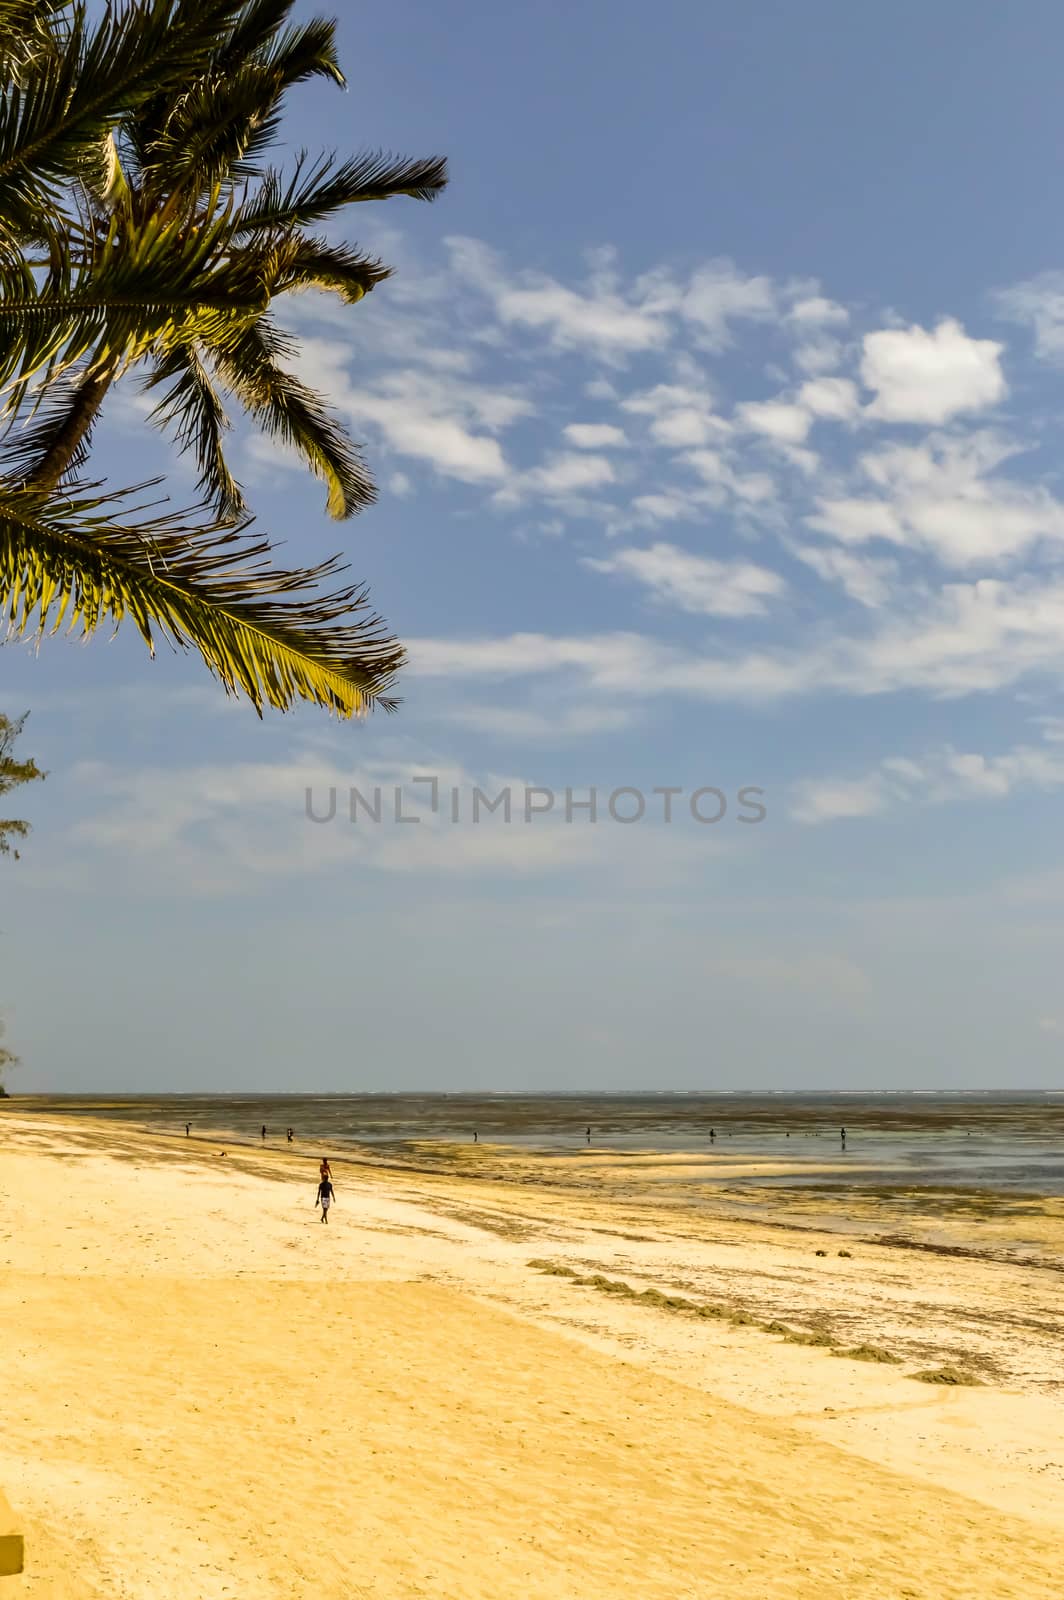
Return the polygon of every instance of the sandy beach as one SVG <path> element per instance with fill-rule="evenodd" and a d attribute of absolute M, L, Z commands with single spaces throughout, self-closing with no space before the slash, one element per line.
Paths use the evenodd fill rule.
<path fill-rule="evenodd" d="M 874 1233 L 872 1218 L 739 1216 L 657 1202 L 604 1162 L 576 1182 L 487 1148 L 438 1170 L 371 1160 L 336 1164 L 337 1201 L 326 1229 L 313 1208 L 318 1149 L 263 1151 L 63 1117 L 20 1116 L 15 1103 L 0 1112 L 0 1480 L 26 1532 L 26 1573 L 0 1582 L 3 1600 L 149 1600 L 453 1597 L 462 1600 L 724 1597 L 942 1600 L 1057 1597 L 1064 1568 L 1064 1229 L 1052 1208 L 1024 1226 L 1024 1252 L 1001 1223 L 966 1252 L 955 1219 L 943 1216 L 937 1249 Z M 969 1383 L 931 1383 L 918 1374 L 947 1372 Z"/>

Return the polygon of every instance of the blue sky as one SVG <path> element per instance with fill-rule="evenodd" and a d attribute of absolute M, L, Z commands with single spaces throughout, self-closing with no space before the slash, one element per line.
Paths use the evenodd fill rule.
<path fill-rule="evenodd" d="M 0 991 L 24 1089 L 1056 1086 L 1064 1028 L 1058 971 L 1064 868 L 1059 836 L 1064 783 L 1064 210 L 1059 203 L 1058 8 L 656 5 L 621 4 L 462 9 L 461 20 L 425 4 L 342 12 L 347 94 L 317 88 L 294 101 L 289 145 L 448 154 L 453 184 L 437 205 L 366 208 L 345 230 L 398 271 L 354 312 L 311 298 L 288 303 L 303 365 L 366 445 L 381 503 L 349 525 L 327 522 L 320 486 L 241 425 L 232 451 L 263 528 L 307 561 L 342 549 L 412 653 L 399 715 L 341 727 L 309 711 L 264 720 L 224 697 L 192 657 L 148 661 L 134 636 L 2 651 L 0 706 L 32 713 L 24 743 L 51 775 L 26 801 L 36 830 L 0 890 Z M 144 402 L 129 384 L 109 409 L 97 460 L 117 484 L 166 470 L 179 505 L 194 498 L 189 467 L 143 425 Z M 515 817 L 471 821 L 472 791 L 509 788 Z M 623 785 L 647 795 L 641 822 L 614 822 L 606 802 Z M 693 820 L 689 795 L 711 785 L 728 801 L 718 824 Z M 347 818 L 350 787 L 385 796 L 381 823 Z M 565 817 L 565 791 L 593 788 L 601 815 Z M 332 823 L 307 820 L 306 790 L 339 798 Z M 523 822 L 525 787 L 552 789 L 552 811 Z M 762 789 L 765 820 L 741 823 L 737 793 Z M 438 775 L 443 799 L 433 814 L 416 776 Z M 397 784 L 415 825 L 386 820 Z M 681 789 L 668 824 L 656 787 Z"/>

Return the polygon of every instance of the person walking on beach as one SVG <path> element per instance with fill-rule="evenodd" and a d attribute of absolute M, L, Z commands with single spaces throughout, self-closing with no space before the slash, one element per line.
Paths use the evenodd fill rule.
<path fill-rule="evenodd" d="M 290 1126 L 287 1130 L 287 1140 L 290 1144 L 293 1140 L 293 1130 Z"/>
<path fill-rule="evenodd" d="M 322 1158 L 320 1164 L 319 1173 L 320 1181 L 331 1180 L 331 1170 L 329 1158 Z"/>
<path fill-rule="evenodd" d="M 190 1124 L 186 1121 L 186 1137 L 190 1137 Z"/>
<path fill-rule="evenodd" d="M 267 1130 L 265 1123 L 261 1129 L 261 1137 L 263 1141 L 265 1141 Z"/>
<path fill-rule="evenodd" d="M 328 1211 L 334 1195 L 334 1191 L 330 1176 L 322 1176 L 317 1190 L 316 1205 L 321 1207 L 322 1215 L 320 1220 L 324 1223 L 328 1224 Z"/>

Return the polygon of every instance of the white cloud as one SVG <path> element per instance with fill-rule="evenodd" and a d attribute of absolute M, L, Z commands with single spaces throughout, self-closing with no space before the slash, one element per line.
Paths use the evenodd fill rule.
<path fill-rule="evenodd" d="M 523 271 L 509 278 L 499 256 L 474 239 L 455 237 L 446 240 L 455 274 L 491 297 L 500 324 L 544 331 L 556 347 L 566 350 L 589 348 L 607 358 L 622 359 L 638 351 L 664 346 L 670 338 L 670 326 L 649 294 L 625 296 L 614 287 L 612 273 L 596 272 L 586 292 L 571 289 L 547 274 Z"/>
<path fill-rule="evenodd" d="M 856 386 L 851 380 L 835 377 L 822 377 L 803 384 L 797 398 L 798 404 L 817 417 L 829 420 L 850 421 L 857 416 L 860 408 Z"/>
<path fill-rule="evenodd" d="M 790 814 L 794 820 L 807 824 L 880 814 L 899 804 L 940 805 L 978 799 L 1003 799 L 1019 789 L 1055 790 L 1064 787 L 1064 753 L 1044 746 L 1018 745 L 998 755 L 959 751 L 948 745 L 919 758 L 888 758 L 861 779 L 806 780 L 794 786 Z"/>
<path fill-rule="evenodd" d="M 786 585 L 777 573 L 748 562 L 724 562 L 698 556 L 666 543 L 657 543 L 646 549 L 625 549 L 606 559 L 585 558 L 583 564 L 594 571 L 627 576 L 644 585 L 658 599 L 691 613 L 727 617 L 744 617 L 764 614 L 767 601 L 780 597 Z"/>
<path fill-rule="evenodd" d="M 670 491 L 661 493 L 637 496 L 632 503 L 632 509 L 642 520 L 652 525 L 659 523 L 692 518 L 697 512 L 701 503 L 697 494 Z"/>
<path fill-rule="evenodd" d="M 776 493 L 775 481 L 767 473 L 740 473 L 718 451 L 698 450 L 687 453 L 684 457 L 684 462 L 708 484 L 716 486 L 748 505 L 762 505 L 773 500 Z"/>
<path fill-rule="evenodd" d="M 408 641 L 409 671 L 414 676 L 458 678 L 510 678 L 576 668 L 584 672 L 594 687 L 608 689 L 612 685 L 623 691 L 653 665 L 661 653 L 655 643 L 631 632 L 568 637 L 527 632 L 495 637 L 443 639 L 422 638 Z"/>
<path fill-rule="evenodd" d="M 886 809 L 888 798 L 881 776 L 877 775 L 859 780 L 808 780 L 795 785 L 792 792 L 791 818 L 799 823 L 812 824 L 873 816 Z"/>
<path fill-rule="evenodd" d="M 1033 675 L 1064 672 L 1064 582 L 982 580 L 952 584 L 867 633 L 830 632 L 805 645 L 727 655 L 702 655 L 632 633 L 603 633 L 585 637 L 520 634 L 480 640 L 422 640 L 411 643 L 411 674 L 434 676 L 516 676 L 564 670 L 580 672 L 595 689 L 642 696 L 669 694 L 720 702 L 769 703 L 819 693 L 865 696 L 912 689 L 941 698 L 998 691 Z"/>
<path fill-rule="evenodd" d="M 893 562 L 856 555 L 850 551 L 831 547 L 804 546 L 796 548 L 794 553 L 825 582 L 839 585 L 846 594 L 863 606 L 873 608 L 883 607 L 892 596 L 897 569 Z"/>
<path fill-rule="evenodd" d="M 729 431 L 728 424 L 707 412 L 689 406 L 669 411 L 654 419 L 650 426 L 650 435 L 655 442 L 668 448 L 681 449 L 700 447 Z"/>
<path fill-rule="evenodd" d="M 694 325 L 702 342 L 712 349 L 721 349 L 730 342 L 732 322 L 743 320 L 766 321 L 778 316 L 777 298 L 771 280 L 762 276 L 749 277 L 740 272 L 729 260 L 711 262 L 693 273 L 680 302 L 680 310 L 687 321 Z"/>
<path fill-rule="evenodd" d="M 1036 353 L 1040 358 L 1056 363 L 1064 362 L 1064 271 L 1051 270 L 997 293 L 994 298 L 999 314 L 1005 319 L 1028 327 L 1034 332 Z"/>
<path fill-rule="evenodd" d="M 801 331 L 834 325 L 838 326 L 847 324 L 849 320 L 849 312 L 843 306 L 822 296 L 814 295 L 797 301 L 788 311 L 788 320 L 799 325 Z"/>
<path fill-rule="evenodd" d="M 564 348 L 587 345 L 612 353 L 629 353 L 663 345 L 669 338 L 668 324 L 663 319 L 626 304 L 618 295 L 585 296 L 544 277 L 533 286 L 505 290 L 498 296 L 497 305 L 501 320 L 549 330 L 555 343 Z"/>
<path fill-rule="evenodd" d="M 868 410 L 871 417 L 888 422 L 938 425 L 965 412 L 983 410 L 1003 399 L 1008 391 L 999 361 L 1004 347 L 994 341 L 970 338 L 957 320 L 946 318 L 931 333 L 915 324 L 907 329 L 888 329 L 868 334 L 864 337 L 861 370 L 862 383 L 876 395 Z"/>
<path fill-rule="evenodd" d="M 574 423 L 566 426 L 563 431 L 567 441 L 578 449 L 593 450 L 624 447 L 628 443 L 624 430 L 611 424 L 596 424 Z"/>
<path fill-rule="evenodd" d="M 502 506 L 512 506 L 531 496 L 562 500 L 569 499 L 612 484 L 615 477 L 613 466 L 606 457 L 586 452 L 567 452 L 551 456 L 539 466 L 512 477 L 495 496 L 496 503 Z"/>
<path fill-rule="evenodd" d="M 457 377 L 442 378 L 411 369 L 383 373 L 371 386 L 357 387 L 351 381 L 346 364 L 354 357 L 349 347 L 307 338 L 301 342 L 298 364 L 300 375 L 326 396 L 339 412 L 357 426 L 374 425 L 395 453 L 426 462 L 443 475 L 473 484 L 498 482 L 507 476 L 509 468 L 494 433 L 531 414 L 533 407 L 526 398 L 504 390 L 481 386 Z"/>
<path fill-rule="evenodd" d="M 63 882 L 70 889 L 70 862 L 95 865 L 111 891 L 218 897 L 270 889 L 290 878 L 322 873 L 335 883 L 347 868 L 357 884 L 367 872 L 525 877 L 582 869 L 607 871 L 612 883 L 646 869 L 655 885 L 672 872 L 683 878 L 695 864 L 729 853 L 728 841 L 703 829 L 669 831 L 648 822 L 642 831 L 615 825 L 591 826 L 582 813 L 567 820 L 564 788 L 553 793 L 525 777 L 500 772 L 473 773 L 452 762 L 423 756 L 415 762 L 378 758 L 350 768 L 308 748 L 274 762 L 221 762 L 190 767 L 123 768 L 113 763 L 84 762 L 71 771 L 80 820 L 55 842 L 69 850 Z M 601 708 L 573 709 L 559 718 L 567 732 L 602 730 L 612 724 Z M 510 813 L 482 805 L 473 825 L 473 791 L 492 802 L 510 790 Z M 559 728 L 532 723 L 533 737 L 555 738 Z M 427 775 L 438 778 L 437 804 L 434 809 Z M 80 873 L 79 886 L 95 889 L 91 873 Z M 536 814 L 526 820 L 526 789 Z M 603 813 L 610 789 L 600 791 Z M 361 796 L 352 808 L 351 789 Z"/>
<path fill-rule="evenodd" d="M 737 406 L 737 416 L 741 424 L 752 431 L 762 434 L 776 442 L 795 445 L 803 443 L 808 434 L 812 421 L 811 413 L 800 405 L 778 400 L 762 402 L 747 402 Z"/>
<path fill-rule="evenodd" d="M 696 448 L 726 437 L 731 431 L 731 425 L 713 412 L 711 395 L 704 387 L 686 384 L 664 383 L 628 396 L 621 403 L 622 409 L 634 415 L 649 418 L 649 435 L 654 442 L 670 449 Z"/>
<path fill-rule="evenodd" d="M 983 568 L 1017 557 L 1042 540 L 1064 540 L 1064 507 L 1044 486 L 1030 486 L 988 473 L 1018 448 L 985 430 L 960 440 L 932 436 L 922 445 L 866 453 L 860 460 L 864 475 L 887 494 L 886 498 L 821 499 L 807 524 L 850 544 L 879 539 L 927 551 L 945 566 Z"/>
<path fill-rule="evenodd" d="M 843 355 L 843 348 L 838 340 L 831 338 L 821 338 L 816 340 L 808 340 L 795 349 L 793 360 L 800 370 L 809 374 L 818 374 L 831 371 L 840 365 Z"/>

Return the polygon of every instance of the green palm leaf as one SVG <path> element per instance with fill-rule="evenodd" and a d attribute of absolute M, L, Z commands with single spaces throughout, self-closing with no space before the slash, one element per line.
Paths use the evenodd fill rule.
<path fill-rule="evenodd" d="M 378 260 L 342 244 L 334 245 L 325 240 L 310 238 L 300 233 L 285 240 L 272 254 L 267 272 L 270 292 L 274 297 L 290 291 L 311 288 L 336 293 L 348 304 L 355 304 L 378 284 L 391 276 L 391 271 Z"/>
<path fill-rule="evenodd" d="M 423 200 L 433 200 L 447 184 L 447 166 L 445 158 L 406 160 L 373 152 L 338 164 L 329 156 L 311 164 L 305 151 L 296 160 L 294 171 L 286 182 L 277 171 L 266 172 L 259 187 L 235 209 L 232 221 L 232 236 L 237 239 L 260 231 L 301 229 L 326 219 L 352 204 L 403 196 Z"/>
<path fill-rule="evenodd" d="M 195 348 L 183 344 L 171 351 L 159 361 L 145 386 L 149 390 L 169 381 L 171 385 L 151 414 L 151 420 L 162 426 L 174 425 L 182 452 L 189 450 L 194 454 L 199 468 L 199 486 L 209 497 L 221 518 L 226 521 L 240 518 L 247 510 L 242 491 L 229 469 L 224 456 L 223 439 L 230 426 L 220 398 Z"/>
<path fill-rule="evenodd" d="M 181 524 L 171 516 L 147 516 L 142 506 L 121 514 L 134 491 L 100 497 L 88 485 L 66 498 L 0 484 L 0 610 L 19 634 L 55 632 L 64 624 L 89 635 L 109 620 L 116 626 L 128 616 L 153 654 L 157 635 L 178 648 L 195 648 L 229 694 L 245 694 L 260 715 L 266 705 L 282 710 L 303 699 L 348 718 L 375 707 L 395 708 L 388 692 L 404 656 L 401 648 L 369 611 L 365 589 L 354 585 L 322 595 L 318 586 L 343 570 L 337 558 L 307 570 L 285 571 L 270 566 L 268 542 L 246 538 L 243 529 L 220 528 L 209 522 Z"/>
<path fill-rule="evenodd" d="M 299 454 L 328 487 L 328 514 L 337 519 L 345 519 L 374 501 L 377 494 L 360 453 L 344 429 L 314 391 L 282 367 L 280 361 L 293 353 L 293 341 L 276 328 L 266 314 L 218 342 L 204 340 L 217 373 L 269 436 L 276 437 Z"/>
<path fill-rule="evenodd" d="M 269 301 L 264 278 L 266 259 L 245 251 L 228 257 L 223 250 L 229 225 L 227 210 L 203 214 L 193 222 L 186 209 L 166 208 L 128 230 L 113 227 L 90 266 L 80 272 L 66 265 L 38 282 L 24 260 L 0 260 L 0 385 L 24 386 L 36 373 L 68 367 L 92 353 L 95 363 L 129 362 L 150 347 L 225 332 L 239 315 L 258 315 Z M 23 393 L 17 386 L 11 403 L 17 403 Z"/>
<path fill-rule="evenodd" d="M 79 0 L 65 8 L 63 50 L 41 62 L 28 84 L 8 81 L 0 98 L 0 222 L 9 232 L 40 225 L 39 211 L 56 206 L 55 187 L 97 165 L 99 143 L 123 115 L 153 96 L 179 91 L 207 65 L 241 10 L 240 0 L 130 0 L 109 6 L 96 26 L 89 25 L 86 6 Z"/>

